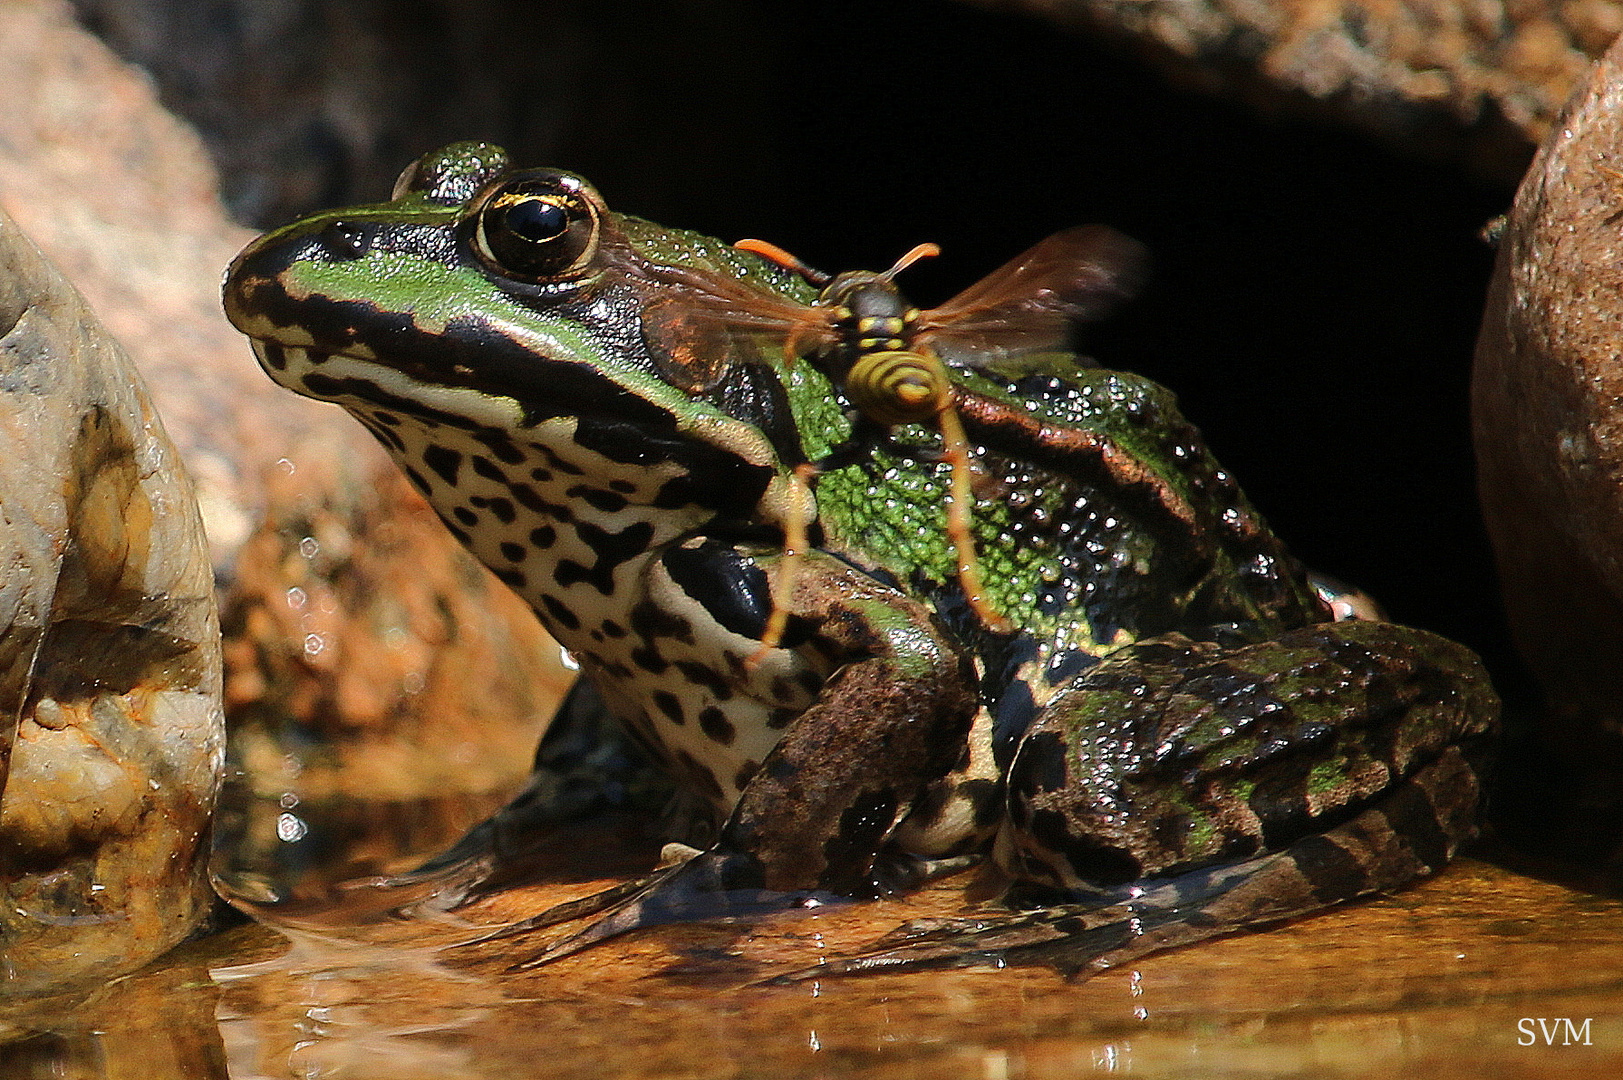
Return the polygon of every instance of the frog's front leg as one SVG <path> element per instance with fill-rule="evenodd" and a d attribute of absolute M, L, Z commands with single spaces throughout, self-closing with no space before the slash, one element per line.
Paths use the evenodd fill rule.
<path fill-rule="evenodd" d="M 523 966 L 537 966 L 611 936 L 642 927 L 799 906 L 812 894 L 849 897 L 875 894 L 874 860 L 897 824 L 924 788 L 961 765 L 978 704 L 972 667 L 956 646 L 939 633 L 927 608 L 837 559 L 813 552 L 802 566 L 791 607 L 794 615 L 817 628 L 799 648 L 818 650 L 839 665 L 812 705 L 799 715 L 747 784 L 713 847 L 634 886 L 537 916 L 525 928 L 549 925 L 609 907 L 609 913 L 581 932 L 552 946 Z"/>
<path fill-rule="evenodd" d="M 1121 648 L 1052 700 L 1022 741 L 1008 774 L 1006 822 L 997 859 L 1017 880 L 1038 885 L 1040 910 L 913 925 L 877 944 L 867 955 L 803 973 L 809 977 L 884 968 L 963 964 L 996 955 L 1006 961 L 1047 963 L 1075 974 L 1090 972 L 1237 929 L 1299 916 L 1367 893 L 1388 891 L 1439 869 L 1475 831 L 1480 794 L 1477 770 L 1498 706 L 1480 662 L 1465 649 L 1432 635 L 1380 622 L 1351 621 L 1302 627 L 1262 643 L 1230 648 L 1173 636 Z"/>
<path fill-rule="evenodd" d="M 872 893 L 874 857 L 919 793 L 961 763 L 977 706 L 973 669 L 957 647 L 940 633 L 926 607 L 830 556 L 812 553 L 802 571 L 791 610 L 819 628 L 806 645 L 845 661 L 824 685 L 815 702 L 797 717 L 742 793 L 714 848 L 736 865 L 730 873 L 742 886 L 778 891 L 814 888 L 848 896 Z"/>

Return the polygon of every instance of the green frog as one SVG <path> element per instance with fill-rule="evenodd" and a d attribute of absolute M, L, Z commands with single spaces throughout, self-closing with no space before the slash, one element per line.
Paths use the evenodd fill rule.
<path fill-rule="evenodd" d="M 610 211 L 585 179 L 556 169 L 516 169 L 498 146 L 464 142 L 427 155 L 403 172 L 390 202 L 319 213 L 254 241 L 229 270 L 224 307 L 274 381 L 348 410 L 377 437 L 459 540 L 523 597 L 579 663 L 585 688 L 569 704 L 613 718 L 699 808 L 708 842 L 642 882 L 530 920 L 525 929 L 599 911 L 597 922 L 539 955 L 537 963 L 629 929 L 726 912 L 800 907 L 903 888 L 931 869 L 984 858 L 1010 883 L 1005 909 L 905 927 L 864 955 L 817 967 L 817 975 L 900 966 L 1037 959 L 1081 974 L 1241 927 L 1270 923 L 1410 881 L 1439 869 L 1475 831 L 1481 752 L 1496 725 L 1497 701 L 1477 658 L 1454 642 L 1370 617 L 1346 597 L 1327 594 L 1275 538 L 1163 389 L 1141 377 L 1084 363 L 1068 346 L 1068 322 L 1101 311 L 1133 275 L 1134 245 L 1101 229 L 1064 233 L 932 313 L 905 305 L 890 272 L 826 279 L 764 244 L 737 246 Z M 914 359 L 933 386 L 923 412 L 888 408 L 907 397 L 859 364 Z"/>

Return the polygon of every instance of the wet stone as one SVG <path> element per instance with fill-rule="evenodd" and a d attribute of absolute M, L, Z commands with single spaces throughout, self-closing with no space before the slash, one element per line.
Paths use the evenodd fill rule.
<path fill-rule="evenodd" d="M 6 217 L 0 218 L 0 561 L 0 996 L 55 990 L 131 971 L 188 937 L 212 908 L 207 872 L 209 826 L 223 763 L 220 648 L 209 561 L 192 488 L 132 366 L 73 291 Z"/>

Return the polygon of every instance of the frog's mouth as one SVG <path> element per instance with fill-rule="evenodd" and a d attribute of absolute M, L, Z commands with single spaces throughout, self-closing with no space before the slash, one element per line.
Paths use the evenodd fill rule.
<path fill-rule="evenodd" d="M 505 363 L 490 351 L 479 357 L 479 368 L 442 358 L 406 360 L 376 355 L 361 342 L 333 351 L 254 334 L 250 338 L 257 360 L 271 378 L 296 392 L 356 409 L 379 408 L 407 414 L 432 425 L 493 427 L 508 430 L 527 428 L 556 417 L 589 417 L 674 436 L 677 419 L 668 411 L 612 382 L 588 365 L 525 354 L 523 366 Z"/>

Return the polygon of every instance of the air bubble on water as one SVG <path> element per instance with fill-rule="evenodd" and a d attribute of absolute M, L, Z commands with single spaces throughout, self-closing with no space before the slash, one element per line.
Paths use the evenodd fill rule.
<path fill-rule="evenodd" d="M 292 813 L 284 812 L 278 816 L 276 826 L 277 836 L 281 841 L 291 843 L 296 842 L 304 838 L 308 832 L 308 827 L 304 821 Z"/>
<path fill-rule="evenodd" d="M 304 640 L 304 650 L 306 654 L 313 657 L 321 653 L 327 647 L 323 635 L 316 633 L 307 634 Z"/>
<path fill-rule="evenodd" d="M 289 607 L 295 610 L 301 610 L 308 604 L 308 594 L 302 588 L 295 586 L 288 589 L 286 593 L 286 599 Z"/>
<path fill-rule="evenodd" d="M 308 559 L 314 559 L 320 552 L 320 544 L 318 540 L 312 536 L 304 536 L 299 543 L 299 549 L 302 555 Z"/>

